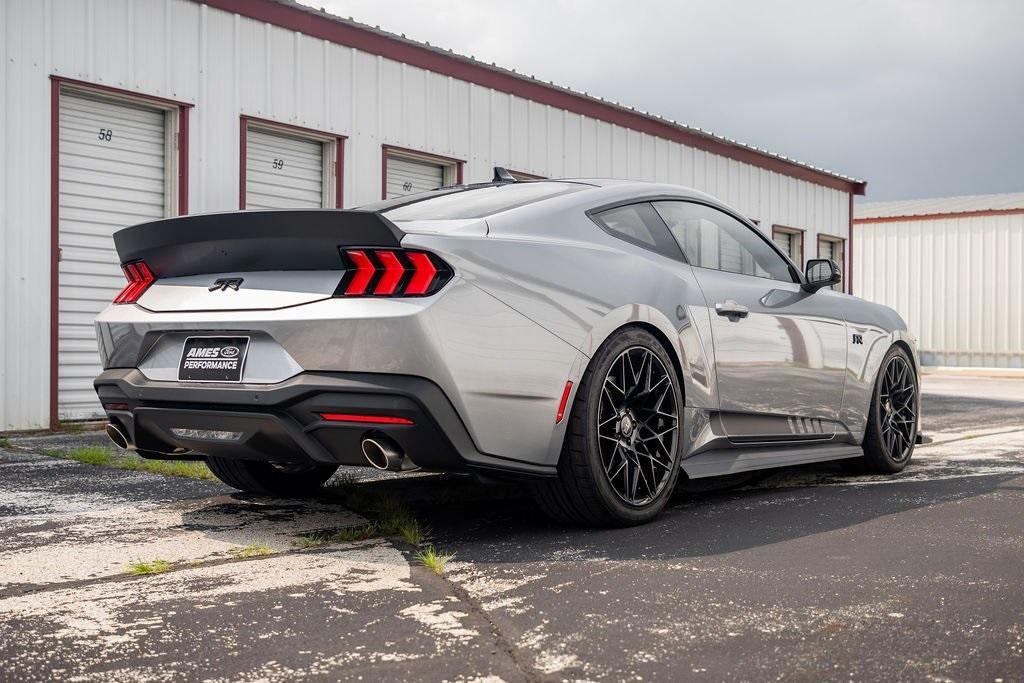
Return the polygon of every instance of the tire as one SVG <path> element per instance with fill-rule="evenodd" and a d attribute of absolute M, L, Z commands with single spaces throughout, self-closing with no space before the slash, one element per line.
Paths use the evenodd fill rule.
<path fill-rule="evenodd" d="M 251 461 L 209 456 L 206 460 L 209 468 L 222 482 L 234 488 L 254 494 L 292 497 L 308 496 L 315 493 L 331 476 L 337 470 L 337 466 L 311 465 L 304 466 L 300 465 L 279 466 L 263 461 Z"/>
<path fill-rule="evenodd" d="M 668 352 L 653 335 L 639 328 L 626 328 L 610 337 L 598 350 L 580 381 L 570 413 L 556 477 L 538 484 L 533 491 L 540 508 L 556 521 L 581 525 L 619 527 L 645 523 L 659 514 L 671 495 L 679 475 L 683 405 L 680 381 Z M 622 378 L 631 376 L 636 383 L 630 399 L 630 389 Z M 610 377 L 615 387 L 623 382 L 618 394 L 605 384 Z M 638 378 L 626 365 L 641 364 Z M 666 382 L 668 386 L 663 392 L 658 389 Z"/>
<path fill-rule="evenodd" d="M 862 460 L 863 468 L 869 472 L 880 474 L 891 474 L 903 471 L 912 457 L 917 435 L 919 408 L 919 392 L 918 379 L 911 358 L 900 346 L 893 346 L 887 353 L 880 366 L 873 391 L 863 446 L 864 456 Z"/>

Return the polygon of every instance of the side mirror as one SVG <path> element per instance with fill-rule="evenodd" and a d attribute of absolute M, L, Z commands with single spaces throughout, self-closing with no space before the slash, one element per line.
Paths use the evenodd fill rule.
<path fill-rule="evenodd" d="M 807 261 L 805 272 L 805 281 L 802 286 L 805 291 L 812 293 L 822 288 L 838 284 L 841 282 L 842 277 L 840 269 L 837 263 L 829 259 L 812 259 Z"/>

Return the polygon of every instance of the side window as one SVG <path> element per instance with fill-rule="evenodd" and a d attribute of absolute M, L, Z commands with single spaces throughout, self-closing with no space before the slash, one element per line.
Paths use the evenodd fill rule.
<path fill-rule="evenodd" d="M 609 209 L 593 215 L 594 219 L 610 234 L 626 241 L 651 250 L 670 258 L 681 260 L 682 254 L 679 247 L 666 229 L 665 225 L 650 203 L 638 203 Z"/>
<path fill-rule="evenodd" d="M 726 213 L 705 205 L 680 201 L 663 201 L 653 203 L 682 249 L 688 261 L 694 266 L 788 282 L 795 281 L 787 263 L 767 242 L 751 228 Z"/>

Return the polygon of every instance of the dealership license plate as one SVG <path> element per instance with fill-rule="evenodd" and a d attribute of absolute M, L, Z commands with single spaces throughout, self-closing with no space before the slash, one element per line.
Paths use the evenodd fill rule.
<path fill-rule="evenodd" d="M 222 382 L 240 382 L 250 339 L 249 337 L 234 337 L 192 336 L 185 340 L 179 366 L 178 377 L 179 381 Z"/>

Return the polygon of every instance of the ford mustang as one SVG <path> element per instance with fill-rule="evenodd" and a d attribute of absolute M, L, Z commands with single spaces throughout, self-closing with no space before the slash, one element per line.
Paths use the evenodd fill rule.
<path fill-rule="evenodd" d="M 663 509 L 680 477 L 695 479 L 822 461 L 848 460 L 877 473 L 896 473 L 908 465 L 917 437 L 920 396 L 915 343 L 897 312 L 838 291 L 840 266 L 829 260 L 810 260 L 803 271 L 736 210 L 701 192 L 673 185 L 588 179 L 516 182 L 501 168 L 493 182 L 444 188 L 347 210 L 280 210 L 191 215 L 121 229 L 113 238 L 128 283 L 96 321 L 104 371 L 94 381 L 114 442 L 147 458 L 202 459 L 228 485 L 261 495 L 313 495 L 341 465 L 372 465 L 381 469 L 473 472 L 485 479 L 524 479 L 543 511 L 560 520 L 587 525 L 631 525 L 649 520 Z"/>

